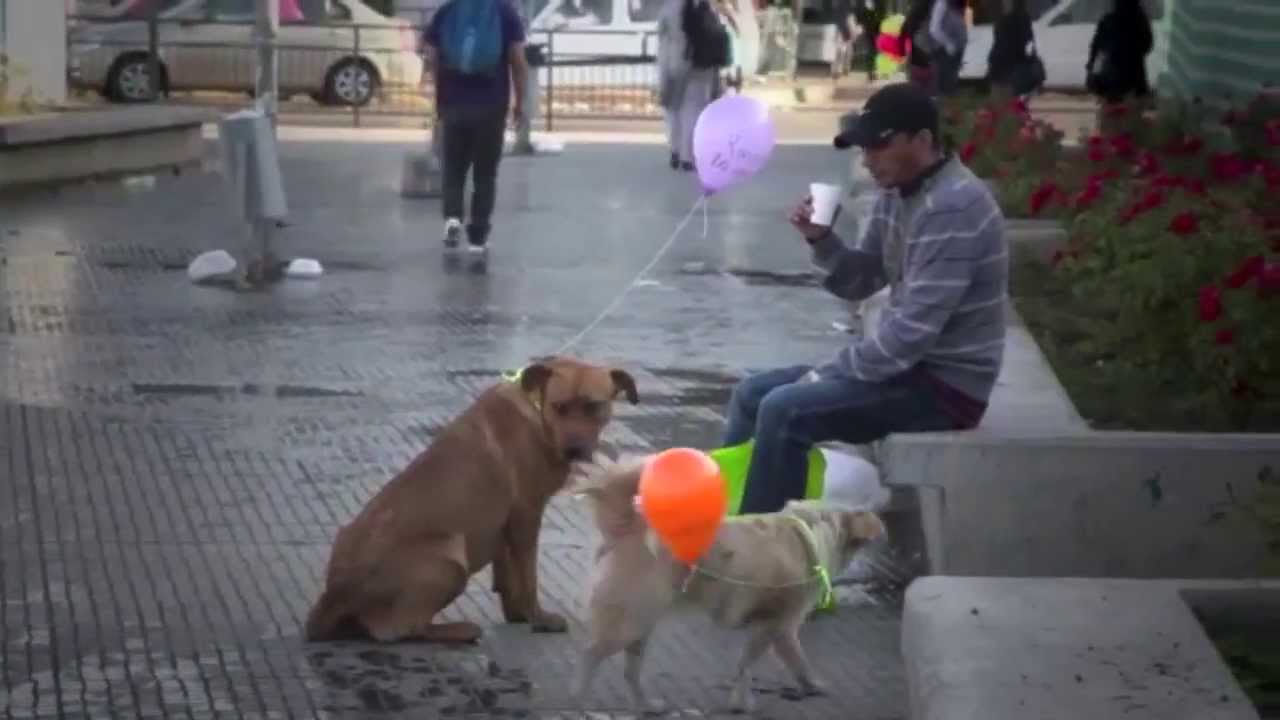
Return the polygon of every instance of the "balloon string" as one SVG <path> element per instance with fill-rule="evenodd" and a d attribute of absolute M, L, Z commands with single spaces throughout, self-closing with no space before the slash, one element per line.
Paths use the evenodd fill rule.
<path fill-rule="evenodd" d="M 563 344 L 552 355 L 561 355 L 580 341 L 611 313 L 617 308 L 625 297 L 656 265 L 674 243 L 700 207 L 704 208 L 704 219 L 707 195 L 703 194 L 699 198 L 661 246 L 651 260 L 643 267 L 611 302 L 586 326 L 579 332 Z M 704 223 L 704 238 L 706 234 L 706 227 Z"/>
<path fill-rule="evenodd" d="M 707 240 L 708 232 L 708 207 L 709 203 L 707 201 L 709 195 L 703 195 L 699 201 L 702 207 L 703 225 L 702 238 Z"/>

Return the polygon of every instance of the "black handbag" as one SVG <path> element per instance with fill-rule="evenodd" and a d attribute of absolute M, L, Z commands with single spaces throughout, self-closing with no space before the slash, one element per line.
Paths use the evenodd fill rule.
<path fill-rule="evenodd" d="M 1031 54 L 1011 69 L 1008 80 L 1014 94 L 1019 95 L 1027 95 L 1039 91 L 1043 86 L 1047 78 L 1047 74 L 1043 61 L 1039 56 L 1033 40 Z"/>

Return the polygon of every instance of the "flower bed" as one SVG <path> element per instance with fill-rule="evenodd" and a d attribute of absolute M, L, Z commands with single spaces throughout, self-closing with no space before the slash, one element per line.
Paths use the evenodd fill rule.
<path fill-rule="evenodd" d="M 1107 113 L 1105 134 L 1092 135 L 1077 152 L 1070 152 L 1020 105 L 1000 101 L 966 114 L 948 109 L 954 141 L 979 174 L 991 178 L 1007 214 L 1058 219 L 1067 229 L 1069 242 L 1048 267 L 1017 266 L 1012 289 L 1016 304 L 1080 411 L 1096 428 L 1280 432 L 1280 201 L 1280 97 L 1265 94 L 1247 106 L 1209 124 L 1198 104 L 1153 115 L 1112 108 Z M 1204 131 L 1217 122 L 1219 131 Z"/>

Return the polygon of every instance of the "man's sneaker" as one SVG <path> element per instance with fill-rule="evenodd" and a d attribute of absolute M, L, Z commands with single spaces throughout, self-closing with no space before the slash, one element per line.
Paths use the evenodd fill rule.
<path fill-rule="evenodd" d="M 479 255 L 487 252 L 487 242 L 481 242 L 469 241 L 467 249 L 470 253 Z"/>
<path fill-rule="evenodd" d="M 451 249 L 457 247 L 462 237 L 464 228 L 461 220 L 454 218 L 450 218 L 445 222 L 444 239 L 444 246 Z"/>

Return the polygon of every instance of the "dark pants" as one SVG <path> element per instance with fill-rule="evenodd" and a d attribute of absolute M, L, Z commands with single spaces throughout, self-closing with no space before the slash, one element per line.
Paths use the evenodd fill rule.
<path fill-rule="evenodd" d="M 470 218 L 467 228 L 469 240 L 474 244 L 483 244 L 488 238 L 496 195 L 496 184 L 498 168 L 503 151 L 507 112 L 505 107 L 469 107 L 447 108 L 442 114 L 443 213 L 445 218 L 464 218 L 464 195 L 468 172 L 472 174 L 473 189 Z"/>
<path fill-rule="evenodd" d="M 797 383 L 812 368 L 799 365 L 751 375 L 736 385 L 731 396 L 725 447 L 756 439 L 741 508 L 742 514 L 780 511 L 788 500 L 804 498 L 808 454 L 816 443 L 833 441 L 863 444 L 884 438 L 891 433 L 953 430 L 957 425 L 941 406 L 935 390 L 926 378 L 911 373 L 877 384 L 847 378 Z"/>

